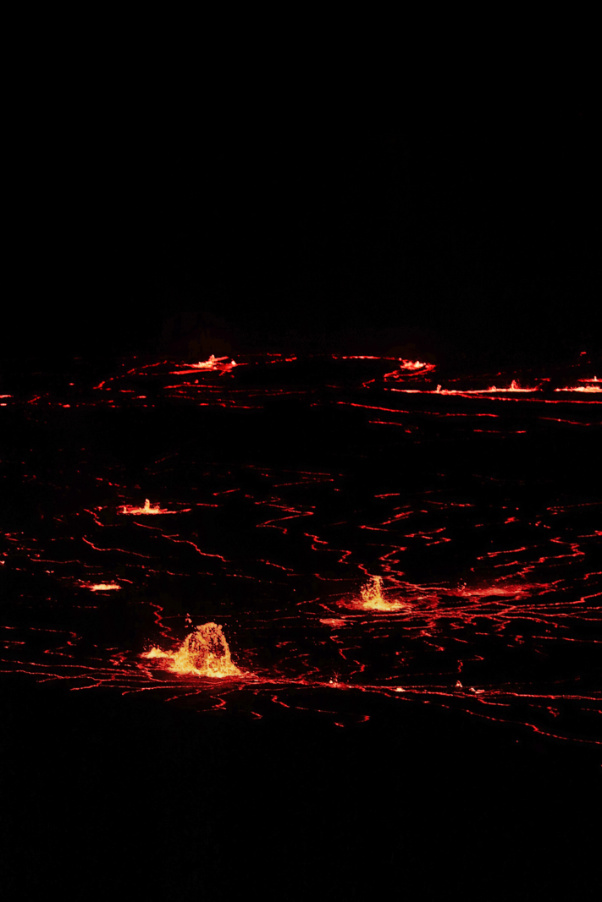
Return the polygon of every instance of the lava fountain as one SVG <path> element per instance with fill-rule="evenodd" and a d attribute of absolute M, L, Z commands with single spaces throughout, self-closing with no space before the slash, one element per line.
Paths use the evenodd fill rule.
<path fill-rule="evenodd" d="M 397 611 L 407 609 L 407 605 L 404 602 L 397 600 L 388 601 L 382 594 L 382 577 L 378 576 L 374 576 L 367 585 L 361 589 L 361 601 L 359 605 L 362 609 L 386 612 Z"/>
<path fill-rule="evenodd" d="M 174 375 L 180 375 L 187 374 L 199 371 L 212 372 L 217 372 L 221 375 L 232 371 L 238 365 L 234 359 L 228 360 L 228 356 L 220 357 L 216 357 L 212 354 L 207 360 L 189 364 L 182 364 L 185 368 L 180 370 L 174 371 Z"/>
<path fill-rule="evenodd" d="M 394 380 L 401 379 L 405 376 L 420 375 L 424 375 L 435 370 L 437 365 L 417 360 L 413 361 L 408 359 L 400 359 L 398 362 L 398 368 L 391 372 L 384 374 L 384 380 L 390 379 Z"/>
<path fill-rule="evenodd" d="M 213 622 L 209 622 L 197 627 L 195 631 L 189 634 L 179 648 L 174 652 L 168 652 L 155 647 L 141 656 L 150 659 L 165 659 L 170 662 L 168 670 L 183 675 L 193 675 L 214 678 L 223 678 L 241 675 L 241 671 L 232 661 L 229 647 L 221 626 Z"/>
<path fill-rule="evenodd" d="M 123 514 L 136 515 L 153 515 L 175 513 L 172 511 L 166 510 L 161 508 L 160 505 L 151 505 L 150 500 L 145 498 L 145 503 L 143 507 L 139 507 L 128 505 L 123 505 L 121 511 Z"/>

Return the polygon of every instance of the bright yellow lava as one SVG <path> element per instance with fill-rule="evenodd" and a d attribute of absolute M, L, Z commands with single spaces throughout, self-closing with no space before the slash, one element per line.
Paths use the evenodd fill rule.
<path fill-rule="evenodd" d="M 212 354 L 206 361 L 202 361 L 190 365 L 191 367 L 202 370 L 212 370 L 220 368 L 233 368 L 238 364 L 232 359 L 229 364 L 223 362 L 229 360 L 226 356 L 217 358 Z"/>
<path fill-rule="evenodd" d="M 602 393 L 602 387 L 599 385 L 592 385 L 577 386 L 558 388 L 555 389 L 555 392 L 570 392 L 593 393 Z M 597 381 L 596 379 L 591 381 Z"/>
<path fill-rule="evenodd" d="M 163 510 L 159 505 L 151 505 L 150 500 L 145 498 L 145 503 L 143 507 L 139 507 L 127 505 L 122 506 L 122 513 L 134 515 L 153 515 L 166 513 L 167 511 Z"/>
<path fill-rule="evenodd" d="M 361 589 L 361 601 L 360 605 L 363 609 L 388 612 L 406 609 L 407 605 L 401 601 L 387 601 L 382 594 L 382 578 L 378 576 L 374 576 L 368 584 Z"/>
<path fill-rule="evenodd" d="M 155 647 L 141 656 L 150 659 L 158 658 L 170 661 L 168 670 L 183 675 L 192 675 L 215 678 L 223 678 L 241 675 L 241 671 L 232 661 L 229 647 L 223 632 L 222 627 L 215 623 L 210 622 L 200 626 L 193 632 L 188 635 L 180 647 L 174 652 L 167 652 Z"/>

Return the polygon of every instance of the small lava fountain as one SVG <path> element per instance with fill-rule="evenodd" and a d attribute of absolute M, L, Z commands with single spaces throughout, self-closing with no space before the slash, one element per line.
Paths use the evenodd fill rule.
<path fill-rule="evenodd" d="M 403 602 L 396 600 L 389 601 L 384 598 L 382 594 L 382 577 L 378 576 L 374 576 L 368 584 L 361 589 L 361 601 L 359 605 L 362 609 L 389 612 L 407 609 L 407 605 Z"/>
<path fill-rule="evenodd" d="M 228 360 L 228 356 L 216 357 L 212 354 L 207 360 L 189 364 L 184 364 L 184 369 L 173 371 L 177 375 L 201 371 L 212 372 L 217 372 L 221 375 L 232 371 L 238 365 L 234 359 Z"/>
<path fill-rule="evenodd" d="M 198 626 L 194 632 L 189 634 L 179 648 L 174 652 L 167 652 L 155 647 L 142 655 L 148 659 L 165 659 L 170 661 L 169 670 L 184 675 L 194 675 L 215 678 L 223 678 L 241 675 L 241 671 L 232 661 L 229 647 L 221 626 L 212 622 Z"/>
<path fill-rule="evenodd" d="M 150 500 L 145 498 L 145 503 L 143 507 L 139 507 L 128 505 L 123 505 L 121 511 L 123 514 L 136 515 L 153 515 L 171 513 L 173 512 L 161 508 L 160 505 L 151 505 Z"/>
<path fill-rule="evenodd" d="M 403 379 L 404 377 L 418 375 L 422 376 L 437 369 L 435 364 L 417 360 L 399 359 L 397 369 L 389 373 L 385 373 L 383 377 L 386 381 L 391 380 L 395 381 Z"/>

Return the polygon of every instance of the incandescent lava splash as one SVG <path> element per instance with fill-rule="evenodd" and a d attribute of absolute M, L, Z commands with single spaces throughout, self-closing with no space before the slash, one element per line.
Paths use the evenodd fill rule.
<path fill-rule="evenodd" d="M 198 371 L 213 372 L 217 372 L 221 375 L 225 373 L 230 372 L 239 365 L 233 359 L 229 360 L 227 356 L 221 357 L 216 357 L 212 354 L 207 360 L 191 364 L 186 364 L 184 369 L 176 371 L 174 374 L 186 374 Z"/>
<path fill-rule="evenodd" d="M 214 678 L 224 678 L 242 675 L 241 671 L 232 661 L 229 647 L 221 626 L 213 622 L 209 622 L 197 627 L 195 631 L 189 634 L 179 648 L 174 652 L 167 652 L 155 647 L 142 655 L 148 659 L 164 659 L 170 662 L 168 669 L 173 672 L 183 675 L 193 675 Z"/>
<path fill-rule="evenodd" d="M 176 512 L 160 508 L 162 507 L 158 504 L 152 506 L 149 499 L 145 499 L 145 503 L 143 507 L 138 507 L 130 505 L 123 505 L 121 509 L 121 513 L 131 515 L 149 515 L 170 514 Z"/>
<path fill-rule="evenodd" d="M 383 612 L 392 612 L 406 609 L 407 605 L 398 600 L 389 601 L 382 595 L 382 577 L 378 576 L 374 576 L 368 584 L 361 589 L 361 601 L 359 605 L 362 609 Z"/>
<path fill-rule="evenodd" d="M 398 367 L 393 371 L 384 374 L 383 378 L 385 381 L 390 380 L 394 381 L 401 380 L 406 377 L 418 375 L 423 376 L 435 370 L 437 365 L 419 360 L 400 359 L 398 362 Z"/>

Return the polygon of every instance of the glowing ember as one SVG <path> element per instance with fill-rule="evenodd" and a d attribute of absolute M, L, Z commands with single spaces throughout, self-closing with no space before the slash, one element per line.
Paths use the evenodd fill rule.
<path fill-rule="evenodd" d="M 360 605 L 363 609 L 388 612 L 406 609 L 407 605 L 400 601 L 387 601 L 382 594 L 382 578 L 379 576 L 374 576 L 368 584 L 361 589 L 361 601 Z"/>
<path fill-rule="evenodd" d="M 214 678 L 223 678 L 242 675 L 240 669 L 232 662 L 230 650 L 220 625 L 212 622 L 201 625 L 193 632 L 188 635 L 180 647 L 174 652 L 167 652 L 155 647 L 142 655 L 148 659 L 165 659 L 170 661 L 169 670 L 184 675 L 193 675 Z"/>
<path fill-rule="evenodd" d="M 128 505 L 123 505 L 121 511 L 123 514 L 136 515 L 146 515 L 169 514 L 176 512 L 163 509 L 158 505 L 151 505 L 149 499 L 146 499 L 143 507 L 139 507 Z"/>
<path fill-rule="evenodd" d="M 94 592 L 99 592 L 120 590 L 121 587 L 115 583 L 101 583 L 97 584 L 87 583 L 83 583 L 82 586 L 83 588 L 87 588 Z"/>

